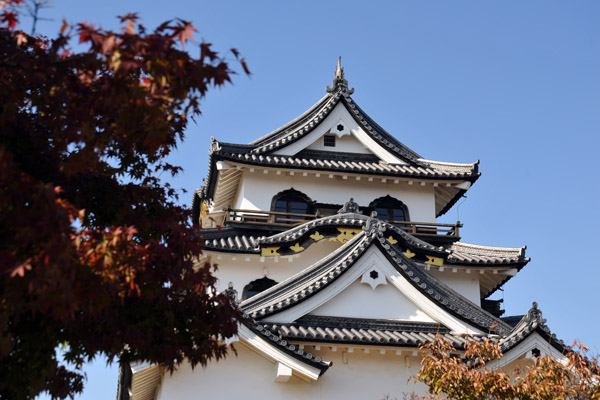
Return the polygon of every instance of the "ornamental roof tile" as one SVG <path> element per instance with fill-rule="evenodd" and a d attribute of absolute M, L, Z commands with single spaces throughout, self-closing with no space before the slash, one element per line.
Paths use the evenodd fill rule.
<path fill-rule="evenodd" d="M 267 237 L 263 237 L 258 240 L 259 245 L 268 244 L 275 244 L 295 242 L 301 238 L 306 236 L 319 227 L 329 226 L 342 227 L 340 226 L 351 227 L 364 228 L 371 219 L 371 218 L 361 214 L 351 213 L 338 214 L 313 220 L 283 232 Z M 436 253 L 445 255 L 449 254 L 449 250 L 442 247 L 434 246 L 422 240 L 417 238 L 402 230 L 384 221 L 377 220 L 384 226 L 384 231 L 389 231 L 393 232 L 405 241 L 405 242 L 413 247 Z"/>

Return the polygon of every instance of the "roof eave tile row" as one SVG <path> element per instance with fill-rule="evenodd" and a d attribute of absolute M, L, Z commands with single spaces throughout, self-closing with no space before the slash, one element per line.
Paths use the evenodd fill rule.
<path fill-rule="evenodd" d="M 296 323 L 292 324 L 275 324 L 264 325 L 277 332 L 281 336 L 289 341 L 301 341 L 361 345 L 391 346 L 412 347 L 416 348 L 421 345 L 433 342 L 437 334 L 429 332 L 404 331 L 400 329 L 396 330 L 371 329 L 367 328 L 325 327 L 316 327 Z M 462 347 L 465 342 L 465 338 L 448 333 L 440 333 L 444 338 L 457 347 Z"/>
<path fill-rule="evenodd" d="M 216 159 L 257 166 L 323 171 L 333 171 L 351 173 L 400 177 L 430 179 L 451 180 L 467 180 L 473 182 L 480 176 L 476 164 L 458 165 L 452 168 L 435 164 L 428 164 L 424 162 L 420 165 L 402 164 L 394 164 L 379 162 L 358 161 L 350 156 L 347 160 L 337 159 L 306 158 L 296 156 L 265 154 L 250 154 L 246 152 L 240 152 L 220 150 L 211 155 Z"/>

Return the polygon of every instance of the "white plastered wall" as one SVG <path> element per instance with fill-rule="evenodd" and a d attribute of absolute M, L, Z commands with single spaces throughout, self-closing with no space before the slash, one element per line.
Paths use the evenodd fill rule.
<path fill-rule="evenodd" d="M 426 393 L 426 386 L 407 381 L 418 371 L 420 359 L 412 355 L 413 350 L 406 350 L 397 355 L 396 349 L 388 349 L 381 355 L 379 349 L 371 349 L 367 355 L 362 348 L 355 348 L 352 353 L 341 347 L 335 352 L 324 346 L 318 351 L 310 347 L 304 349 L 314 354 L 319 355 L 325 360 L 333 362 L 333 366 L 315 382 L 310 383 L 297 379 L 287 383 L 275 383 L 277 365 L 261 356 L 240 343 L 235 343 L 237 357 L 231 352 L 225 360 L 212 362 L 205 368 L 197 367 L 194 371 L 185 363 L 172 375 L 165 373 L 158 400 L 198 399 L 244 399 L 253 400 L 276 399 L 328 400 L 369 399 L 379 399 L 387 395 L 391 398 L 403 399 L 403 393 Z"/>
<path fill-rule="evenodd" d="M 347 317 L 353 318 L 386 319 L 435 323 L 435 321 L 419 308 L 411 301 L 394 287 L 388 283 L 378 286 L 374 289 L 369 285 L 361 282 L 357 280 L 328 302 L 309 313 L 312 315 Z"/>
<path fill-rule="evenodd" d="M 458 269 L 454 273 L 451 267 L 445 267 L 444 271 L 442 272 L 433 268 L 429 272 L 434 276 L 454 290 L 474 303 L 479 306 L 481 305 L 480 293 L 479 272 L 478 270 L 473 270 L 469 273 L 462 269 Z"/>
<path fill-rule="evenodd" d="M 263 257 L 253 254 L 243 254 L 221 253 L 206 251 L 205 254 L 210 257 L 210 262 L 219 265 L 216 275 L 218 279 L 217 288 L 220 292 L 226 289 L 229 282 L 233 282 L 235 288 L 241 297 L 243 287 L 252 281 L 266 276 L 271 279 L 280 282 L 303 270 L 332 252 L 339 247 L 342 243 L 323 240 L 312 245 L 302 252 L 293 256 Z"/>
<path fill-rule="evenodd" d="M 313 150 L 318 150 L 336 152 L 358 153 L 363 154 L 374 154 L 366 148 L 362 143 L 352 136 L 347 135 L 340 137 L 336 137 L 335 146 L 333 147 L 324 145 L 324 141 L 323 137 L 317 139 L 314 143 L 306 148 Z"/>
<path fill-rule="evenodd" d="M 385 183 L 378 181 L 369 182 L 367 177 L 362 177 L 358 182 L 355 176 L 350 175 L 345 179 L 334 175 L 331 179 L 329 173 L 321 173 L 320 178 L 314 175 L 302 176 L 302 172 L 296 172 L 292 177 L 283 169 L 278 176 L 275 170 L 270 170 L 268 174 L 264 174 L 262 170 L 255 169 L 254 172 L 245 171 L 242 177 L 242 183 L 232 207 L 240 209 L 253 209 L 267 211 L 271 209 L 271 203 L 274 196 L 281 191 L 293 188 L 304 193 L 314 201 L 331 204 L 344 204 L 351 196 L 361 206 L 368 206 L 374 199 L 388 195 L 396 198 L 403 202 L 408 208 L 410 220 L 420 222 L 435 222 L 435 198 L 434 187 L 430 185 L 422 186 L 418 184 L 410 185 L 406 182 L 400 181 L 394 184 L 392 178 Z"/>

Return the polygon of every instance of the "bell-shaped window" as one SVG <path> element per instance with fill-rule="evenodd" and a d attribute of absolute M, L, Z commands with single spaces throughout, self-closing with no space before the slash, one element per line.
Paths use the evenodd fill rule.
<path fill-rule="evenodd" d="M 296 224 L 302 221 L 311 219 L 306 215 L 313 213 L 313 206 L 314 202 L 307 196 L 303 193 L 292 188 L 281 192 L 274 196 L 272 203 L 272 211 L 276 212 L 275 221 L 277 223 Z M 280 215 L 285 213 L 286 214 L 302 214 L 300 215 Z"/>
<path fill-rule="evenodd" d="M 277 284 L 277 282 L 273 280 L 266 277 L 262 277 L 264 278 L 257 279 L 251 282 L 244 287 L 242 295 L 242 300 L 248 299 Z"/>
<path fill-rule="evenodd" d="M 388 195 L 379 198 L 370 203 L 369 208 L 370 208 L 377 213 L 377 218 L 391 223 L 398 226 L 403 226 L 402 221 L 409 221 L 408 210 L 405 204 L 399 200 Z"/>

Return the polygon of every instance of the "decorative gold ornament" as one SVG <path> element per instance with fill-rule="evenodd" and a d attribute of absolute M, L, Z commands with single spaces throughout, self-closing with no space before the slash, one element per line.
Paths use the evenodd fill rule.
<path fill-rule="evenodd" d="M 199 222 L 203 221 L 201 220 L 207 217 L 208 213 L 208 204 L 205 199 L 201 203 L 200 207 L 200 211 Z"/>
<path fill-rule="evenodd" d="M 393 236 L 390 235 L 387 239 L 388 242 L 392 244 L 394 244 L 398 243 L 398 240 L 394 239 Z"/>
<path fill-rule="evenodd" d="M 444 264 L 444 259 L 439 257 L 427 256 L 427 261 L 424 263 L 427 264 L 438 266 L 443 266 Z"/>
<path fill-rule="evenodd" d="M 281 255 L 276 251 L 281 248 L 280 247 L 280 246 L 276 247 L 265 247 L 261 248 L 261 256 L 277 256 Z"/>
<path fill-rule="evenodd" d="M 406 251 L 401 254 L 405 255 L 408 259 L 412 258 L 417 254 L 411 251 L 409 250 L 411 249 L 407 249 Z"/>
<path fill-rule="evenodd" d="M 315 231 L 315 233 L 309 236 L 315 241 L 319 241 L 321 240 L 326 236 L 320 235 L 318 231 Z"/>
<path fill-rule="evenodd" d="M 290 246 L 290 250 L 294 251 L 296 253 L 303 251 L 305 248 L 299 245 L 299 243 L 297 243 L 293 246 Z"/>
<path fill-rule="evenodd" d="M 338 236 L 328 239 L 331 241 L 338 241 L 341 243 L 345 243 L 352 239 L 353 237 L 362 231 L 362 229 L 354 228 L 337 228 L 340 233 Z"/>

